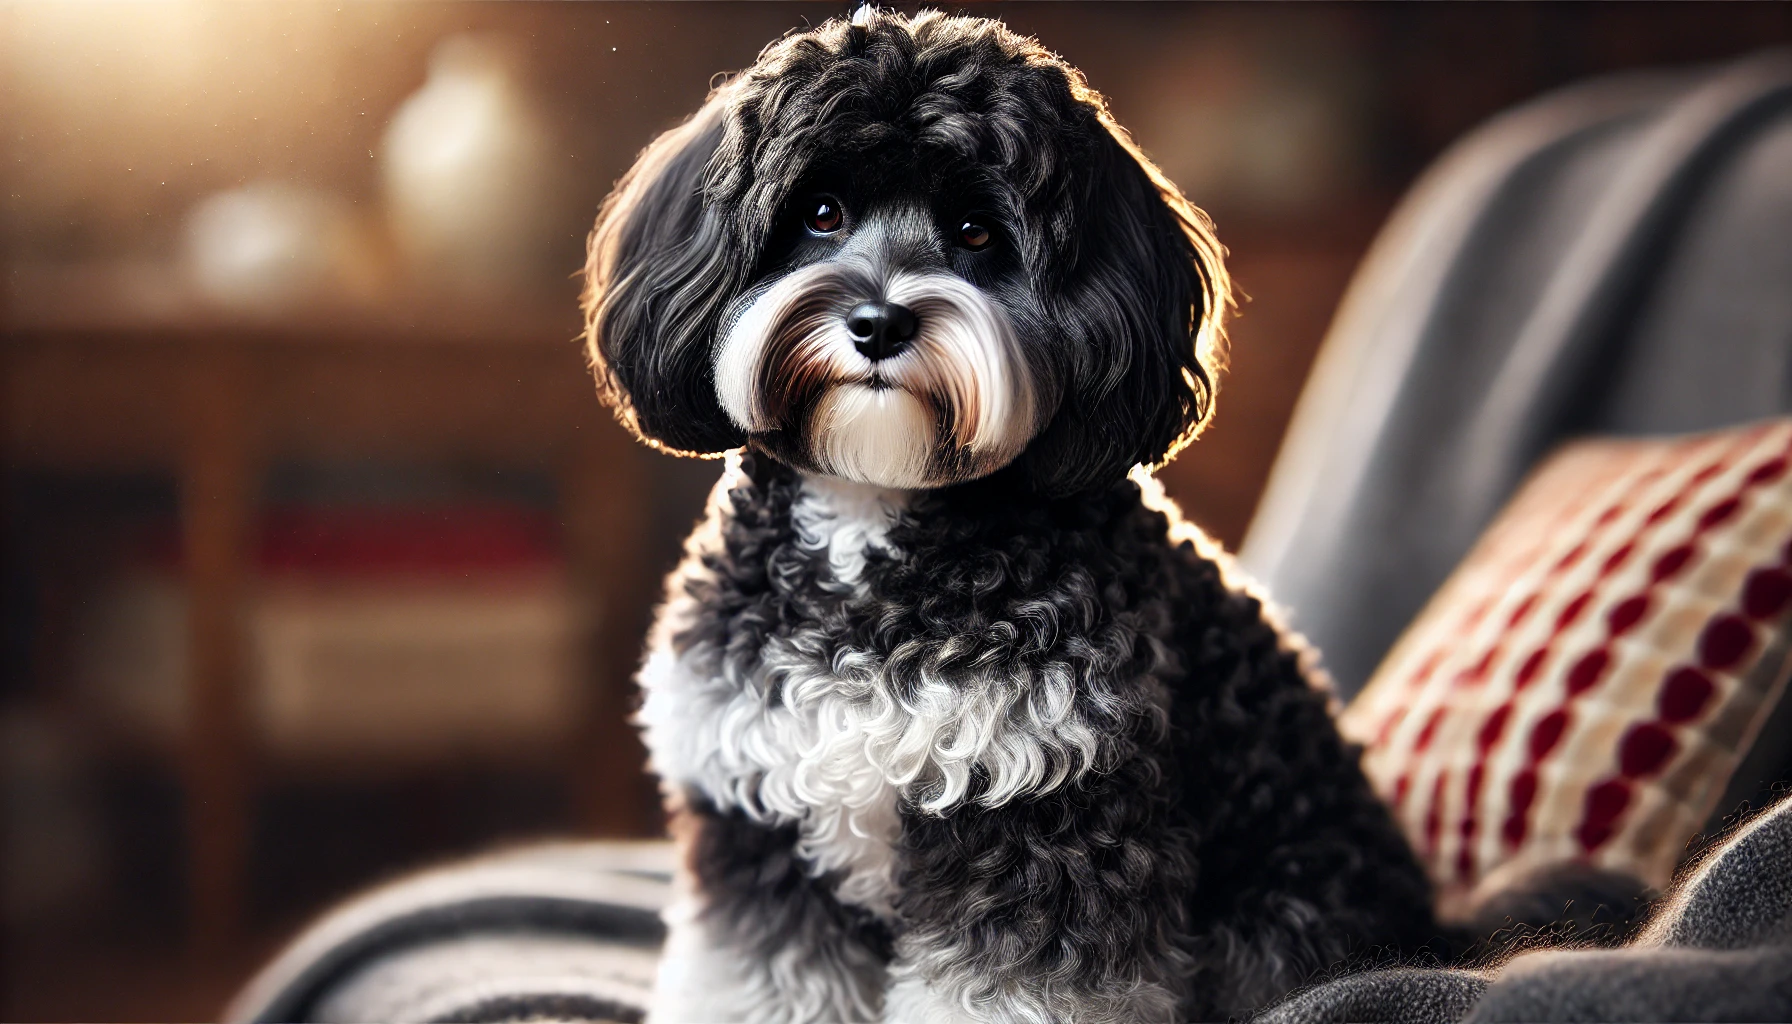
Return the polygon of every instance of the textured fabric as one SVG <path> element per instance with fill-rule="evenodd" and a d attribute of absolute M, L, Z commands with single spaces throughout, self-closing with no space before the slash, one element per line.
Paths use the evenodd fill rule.
<path fill-rule="evenodd" d="M 1575 87 L 1503 115 L 1458 145 L 1414 188 L 1376 242 L 1343 301 L 1301 401 L 1240 558 L 1320 648 L 1346 699 L 1362 686 L 1400 632 L 1460 560 L 1536 461 L 1564 438 L 1589 433 L 1657 434 L 1722 427 L 1792 411 L 1792 141 L 1792 56 L 1769 54 L 1687 77 L 1626 76 Z"/>
<path fill-rule="evenodd" d="M 517 932 L 459 936 L 402 948 L 374 959 L 346 976 L 319 1001 L 312 1020 L 348 1024 L 365 1021 L 404 1022 L 506 1020 L 523 1015 L 569 1019 L 638 1021 L 650 995 L 657 950 L 595 940 L 591 937 Z"/>
<path fill-rule="evenodd" d="M 1687 877 L 1674 894 L 1665 901 L 1660 915 L 1640 938 L 1640 945 L 1735 951 L 1762 944 L 1787 945 L 1792 939 L 1787 929 L 1792 926 L 1792 800 L 1785 800 L 1737 833 Z"/>
<path fill-rule="evenodd" d="M 425 872 L 361 895 L 328 913 L 301 933 L 239 993 L 222 1017 L 228 1022 L 359 1021 L 638 1020 L 643 1015 L 663 930 L 658 914 L 670 902 L 672 858 L 670 843 L 548 843 Z"/>
<path fill-rule="evenodd" d="M 1468 917 L 1481 900 L 1557 864 L 1580 861 L 1663 889 L 1785 688 L 1790 653 L 1785 629 L 1792 612 L 1792 419 L 1711 433 L 1662 439 L 1583 442 L 1569 446 L 1538 470 L 1414 623 L 1340 721 L 1344 733 L 1366 746 L 1365 769 L 1428 866 L 1447 916 Z"/>
<path fill-rule="evenodd" d="M 1464 1019 L 1471 1022 L 1635 1021 L 1783 1021 L 1792 1006 L 1792 949 L 1773 947 L 1731 951 L 1684 950 L 1624 951 L 1560 951 L 1532 954 L 1516 959 Z"/>
<path fill-rule="evenodd" d="M 1452 1021 L 1792 1020 L 1792 805 L 1790 800 L 1762 815 L 1718 846 L 1659 906 L 1655 919 L 1627 949 L 1609 951 L 1537 950 L 1483 971 L 1399 968 L 1343 976 L 1293 995 L 1256 1018 L 1274 1024 L 1382 1021 L 1394 1024 L 1441 1024 Z M 240 1000 L 226 1020 L 333 1020 L 456 1021 L 637 1019 L 645 1007 L 628 996 L 644 990 L 643 968 L 654 958 L 654 945 L 620 928 L 568 929 L 565 915 L 514 916 L 500 923 L 455 914 L 457 892 L 490 899 L 505 889 L 539 898 L 548 887 L 524 873 L 494 874 L 489 860 L 436 873 L 363 898 L 312 928 Z M 594 860 L 574 847 L 556 847 L 496 863 L 507 871 L 540 856 L 576 874 L 590 874 Z M 670 866 L 666 846 L 637 851 L 624 873 L 665 890 L 650 872 Z M 383 925 L 421 910 L 418 898 L 440 913 L 432 928 L 403 937 Z M 331 922 L 356 924 L 354 930 L 330 929 Z"/>
<path fill-rule="evenodd" d="M 1461 1019 L 1482 995 L 1489 983 L 1480 973 L 1467 970 L 1401 968 L 1350 975 L 1298 994 L 1257 1017 L 1258 1024 L 1343 1024 L 1361 1021 L 1375 1021 L 1387 1024 L 1424 1024 Z"/>
<path fill-rule="evenodd" d="M 1317 1024 L 1342 1020 L 1437 1024 L 1444 1022 L 1572 1021 L 1792 1021 L 1792 801 L 1783 801 L 1725 840 L 1661 902 L 1651 923 L 1626 948 L 1615 950 L 1538 949 L 1482 972 L 1409 969 L 1373 971 L 1325 982 L 1280 1003 L 1256 1019 L 1277 1024 Z"/>

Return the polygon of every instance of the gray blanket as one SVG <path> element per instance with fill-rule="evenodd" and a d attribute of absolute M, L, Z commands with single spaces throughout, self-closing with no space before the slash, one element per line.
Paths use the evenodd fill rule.
<path fill-rule="evenodd" d="M 235 1021 L 406 1021 L 639 1020 L 645 1009 L 659 936 L 657 912 L 668 899 L 671 850 L 666 844 L 569 844 L 540 847 L 419 876 L 363 897 L 316 923 L 244 991 L 226 1018 Z M 1624 949 L 1533 949 L 1479 970 L 1399 967 L 1334 978 L 1295 995 L 1259 1015 L 1258 1024 L 1314 1024 L 1343 1021 L 1419 1022 L 1570 1021 L 1792 1021 L 1792 801 L 1788 799 L 1735 831 L 1663 898 L 1649 924 Z"/>
<path fill-rule="evenodd" d="M 1371 971 L 1334 979 L 1292 996 L 1256 1017 L 1258 1024 L 1315 1024 L 1348 1021 L 1432 1024 L 1440 1022 L 1595 1021 L 1792 1021 L 1792 800 L 1785 800 L 1734 832 L 1664 897 L 1650 922 L 1633 941 L 1619 950 L 1536 948 L 1480 970 L 1403 968 Z"/>

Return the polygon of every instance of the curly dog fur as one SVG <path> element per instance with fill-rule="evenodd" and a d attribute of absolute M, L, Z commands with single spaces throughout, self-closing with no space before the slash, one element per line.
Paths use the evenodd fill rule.
<path fill-rule="evenodd" d="M 1131 143 L 1075 69 L 994 21 L 868 11 L 780 41 L 643 155 L 600 214 L 588 269 L 589 349 L 601 388 L 625 424 L 658 448 L 730 459 L 649 638 L 639 719 L 687 854 L 652 1016 L 655 1021 L 1170 1021 L 1244 1014 L 1352 956 L 1416 948 L 1435 934 L 1426 879 L 1331 723 L 1328 693 L 1310 657 L 1140 467 L 1161 464 L 1194 436 L 1210 412 L 1228 283 L 1209 224 Z"/>

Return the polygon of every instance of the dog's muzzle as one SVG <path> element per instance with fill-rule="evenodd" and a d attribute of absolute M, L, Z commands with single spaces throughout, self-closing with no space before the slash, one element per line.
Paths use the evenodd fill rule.
<path fill-rule="evenodd" d="M 823 263 L 798 269 L 749 296 L 724 332 L 715 359 L 716 395 L 732 420 L 751 435 L 784 438 L 787 452 L 820 472 L 898 489 L 934 487 L 984 476 L 1016 458 L 1035 432 L 1036 403 L 1030 374 L 1007 316 L 989 295 L 951 274 L 901 272 L 881 276 L 851 264 Z"/>

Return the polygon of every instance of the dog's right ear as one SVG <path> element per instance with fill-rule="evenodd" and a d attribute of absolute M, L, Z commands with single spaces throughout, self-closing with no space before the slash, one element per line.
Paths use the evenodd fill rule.
<path fill-rule="evenodd" d="M 704 203 L 703 186 L 707 167 L 724 134 L 727 88 L 722 88 L 689 121 L 657 138 L 641 155 L 602 206 L 589 240 L 583 297 L 587 355 L 601 394 L 625 426 L 649 445 L 679 455 L 713 456 L 745 443 L 745 437 L 720 407 L 713 381 L 712 349 L 726 308 L 745 284 L 749 260 L 722 212 Z"/>

